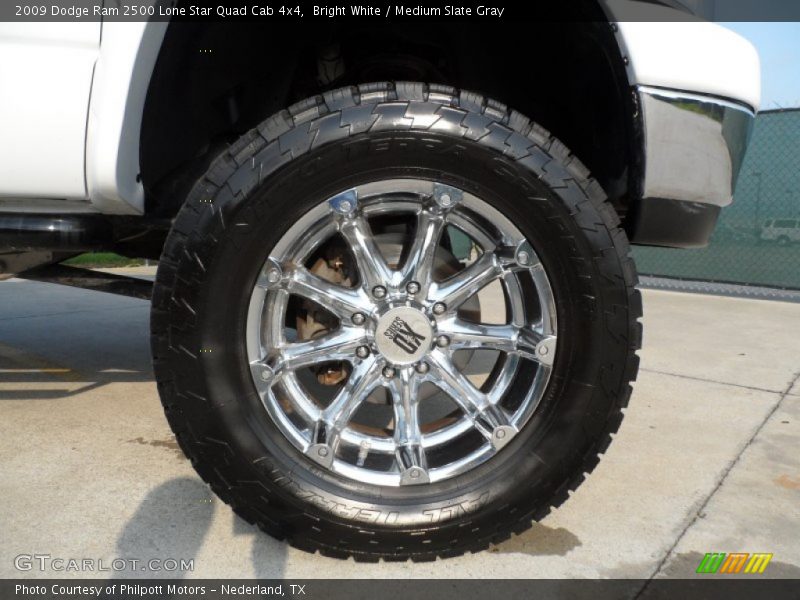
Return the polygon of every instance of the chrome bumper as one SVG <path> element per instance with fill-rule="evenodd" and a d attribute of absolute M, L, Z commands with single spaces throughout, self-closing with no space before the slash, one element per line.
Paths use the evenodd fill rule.
<path fill-rule="evenodd" d="M 726 206 L 731 202 L 735 184 L 747 145 L 755 113 L 743 106 L 715 98 L 640 86 L 639 92 L 645 135 L 645 163 L 643 198 L 665 198 Z"/>
<path fill-rule="evenodd" d="M 640 107 L 644 156 L 640 200 L 634 210 L 630 231 L 633 243 L 685 247 L 705 246 L 713 230 L 720 208 L 731 203 L 735 185 L 749 139 L 755 113 L 744 106 L 719 98 L 656 88 L 641 86 L 637 88 Z"/>

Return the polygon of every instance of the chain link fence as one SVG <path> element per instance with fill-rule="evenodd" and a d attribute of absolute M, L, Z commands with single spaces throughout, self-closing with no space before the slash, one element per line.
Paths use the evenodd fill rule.
<path fill-rule="evenodd" d="M 723 209 L 711 242 L 707 248 L 694 250 L 635 247 L 634 254 L 640 274 L 684 279 L 754 285 L 800 290 L 800 109 L 761 112 L 756 118 L 752 137 L 738 180 L 733 204 Z"/>

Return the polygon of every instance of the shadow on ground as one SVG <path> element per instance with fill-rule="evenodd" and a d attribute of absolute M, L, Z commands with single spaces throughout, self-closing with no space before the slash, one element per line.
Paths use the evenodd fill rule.
<path fill-rule="evenodd" d="M 534 523 L 531 528 L 519 535 L 515 536 L 497 546 L 493 546 L 489 551 L 493 553 L 523 553 L 535 556 L 553 555 L 558 556 L 564 556 L 576 547 L 581 546 L 579 538 L 565 528 L 551 528 L 539 523 Z"/>
<path fill-rule="evenodd" d="M 162 560 L 169 559 L 189 561 L 195 559 L 209 529 L 214 513 L 214 505 L 210 490 L 198 479 L 184 477 L 169 480 L 150 491 L 120 533 L 116 545 L 117 557 L 127 559 L 134 558 L 143 561 L 154 559 Z M 153 577 L 178 578 L 191 574 L 178 570 L 155 573 L 145 565 L 139 565 L 136 569 L 130 568 L 115 574 L 125 577 Z"/>
<path fill-rule="evenodd" d="M 114 573 L 118 578 L 162 578 L 179 579 L 192 577 L 192 570 L 154 571 L 142 563 L 151 559 L 161 560 L 172 559 L 180 562 L 196 561 L 213 519 L 216 505 L 222 511 L 231 512 L 234 536 L 249 535 L 253 537 L 250 556 L 233 557 L 242 561 L 251 561 L 254 576 L 261 578 L 282 578 L 285 566 L 287 545 L 271 538 L 235 515 L 228 506 L 217 501 L 208 487 L 198 479 L 183 477 L 169 480 L 150 491 L 120 533 L 116 545 L 116 557 L 127 559 L 139 559 L 137 569 L 130 568 Z M 220 562 L 230 562 L 230 556 L 220 557 Z M 225 569 L 221 568 L 218 576 L 224 576 Z M 212 556 L 203 560 L 215 560 Z"/>
<path fill-rule="evenodd" d="M 55 400 L 78 396 L 110 384 L 153 382 L 153 375 L 146 333 L 147 323 L 142 319 L 137 327 L 125 327 L 125 332 L 103 328 L 100 322 L 96 331 L 85 328 L 69 335 L 53 336 L 48 344 L 45 340 L 29 340 L 25 337 L 43 334 L 33 326 L 28 332 L 17 322 L 12 329 L 8 323 L 0 323 L 0 383 L 0 400 Z M 27 326 L 30 320 L 23 320 Z"/>

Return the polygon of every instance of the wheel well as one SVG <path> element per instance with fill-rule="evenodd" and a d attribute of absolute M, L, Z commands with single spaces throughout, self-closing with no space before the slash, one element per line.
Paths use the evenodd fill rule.
<path fill-rule="evenodd" d="M 148 90 L 141 132 L 140 161 L 148 215 L 173 216 L 189 189 L 218 151 L 273 113 L 293 103 L 326 90 L 352 84 L 385 80 L 414 80 L 448 84 L 457 88 L 474 90 L 506 103 L 550 130 L 574 152 L 600 182 L 620 212 L 625 212 L 634 161 L 632 103 L 622 61 L 612 30 L 592 0 L 575 3 L 576 21 L 553 23 L 460 24 L 456 27 L 444 27 L 439 23 L 408 24 L 364 22 L 316 22 L 268 28 L 261 24 L 239 24 L 233 36 L 227 23 L 172 23 L 168 28 Z"/>

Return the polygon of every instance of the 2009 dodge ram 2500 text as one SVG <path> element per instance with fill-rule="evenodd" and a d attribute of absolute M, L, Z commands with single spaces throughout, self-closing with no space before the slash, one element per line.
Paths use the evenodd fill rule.
<path fill-rule="evenodd" d="M 524 529 L 563 501 L 595 466 L 621 422 L 638 366 L 642 309 L 629 244 L 694 247 L 706 244 L 721 208 L 729 204 L 760 93 L 758 56 L 749 43 L 720 26 L 704 22 L 619 22 L 611 5 L 581 0 L 575 22 L 442 25 L 438 22 L 350 21 L 280 25 L 159 21 L 1 24 L 0 33 L 0 273 L 152 298 L 151 337 L 155 377 L 168 419 L 182 448 L 206 483 L 243 518 L 300 548 L 340 557 L 426 560 L 478 550 Z M 59 266 L 70 255 L 101 249 L 159 261 L 155 284 Z"/>

